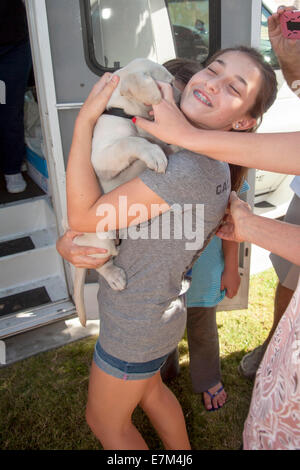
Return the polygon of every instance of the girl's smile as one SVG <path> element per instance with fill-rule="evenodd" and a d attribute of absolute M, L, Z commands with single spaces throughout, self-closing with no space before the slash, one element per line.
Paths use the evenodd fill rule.
<path fill-rule="evenodd" d="M 213 106 L 211 101 L 207 95 L 202 91 L 198 89 L 195 89 L 193 92 L 194 95 L 196 99 L 203 103 L 207 106 L 211 107 Z"/>

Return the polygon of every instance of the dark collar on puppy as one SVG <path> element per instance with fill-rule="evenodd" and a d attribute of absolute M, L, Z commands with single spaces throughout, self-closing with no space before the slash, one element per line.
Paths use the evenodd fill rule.
<path fill-rule="evenodd" d="M 131 119 L 135 116 L 134 115 L 130 115 L 124 112 L 124 110 L 120 108 L 113 107 L 108 110 L 105 110 L 103 114 L 107 114 L 115 116 L 124 118 Z"/>

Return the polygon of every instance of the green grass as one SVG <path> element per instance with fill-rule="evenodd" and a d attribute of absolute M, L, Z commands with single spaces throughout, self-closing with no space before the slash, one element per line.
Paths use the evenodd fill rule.
<path fill-rule="evenodd" d="M 85 422 L 85 406 L 87 394 L 89 371 L 96 337 L 91 337 L 49 352 L 40 354 L 0 370 L 0 449 L 41 449 L 48 450 L 59 449 L 63 450 L 76 449 L 102 449 Z M 239 376 L 237 367 L 243 355 L 261 343 L 267 336 L 272 322 L 274 293 L 276 285 L 276 277 L 272 269 L 251 278 L 248 310 L 218 313 L 218 321 L 223 379 L 229 398 L 223 409 L 212 413 L 206 412 L 201 402 L 201 396 L 192 393 L 189 374 L 187 341 L 185 337 L 180 343 L 181 375 L 169 385 L 182 405 L 193 450 L 194 449 L 239 449 L 242 442 L 243 424 L 247 415 L 250 402 L 253 383 Z M 162 449 L 161 443 L 146 417 L 141 410 L 137 408 L 132 419 L 142 433 L 151 449 Z"/>

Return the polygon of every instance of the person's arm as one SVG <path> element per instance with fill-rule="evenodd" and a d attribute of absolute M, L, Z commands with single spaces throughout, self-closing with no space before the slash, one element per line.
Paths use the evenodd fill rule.
<path fill-rule="evenodd" d="M 263 134 L 200 130 L 190 124 L 174 102 L 171 85 L 160 83 L 163 99 L 159 105 L 153 105 L 154 121 L 148 121 L 139 117 L 135 118 L 136 125 L 163 141 L 212 158 L 217 160 L 248 167 L 281 173 L 300 175 L 300 165 L 299 150 L 300 144 L 300 132 Z"/>
<path fill-rule="evenodd" d="M 137 224 L 156 216 L 170 209 L 169 205 L 147 186 L 140 178 L 136 178 L 106 194 L 102 194 L 97 178 L 91 163 L 91 151 L 93 130 L 98 118 L 104 110 L 106 105 L 118 82 L 118 76 L 115 81 L 111 80 L 107 83 L 109 74 L 105 74 L 92 90 L 80 111 L 76 120 L 71 148 L 69 156 L 66 175 L 67 187 L 67 202 L 69 227 L 73 230 L 84 232 L 100 232 L 127 227 L 132 223 Z M 119 197 L 126 199 L 126 208 L 124 211 L 124 203 L 120 208 Z M 137 217 L 138 213 L 136 204 L 140 204 L 142 209 Z"/>
<path fill-rule="evenodd" d="M 268 27 L 269 37 L 274 51 L 279 61 L 281 69 L 289 87 L 294 91 L 298 88 L 299 90 L 300 81 L 300 41 L 298 40 L 285 38 L 282 33 L 280 21 L 280 17 L 286 10 L 295 10 L 295 7 L 279 7 L 277 12 L 268 18 Z"/>
<path fill-rule="evenodd" d="M 253 243 L 278 255 L 286 259 L 295 264 L 300 265 L 300 227 L 296 225 L 271 219 L 253 214 L 249 205 L 238 198 L 235 192 L 232 192 L 230 199 L 230 213 L 227 217 L 227 221 L 218 230 L 217 235 L 224 240 L 239 242 L 246 241 Z"/>
<path fill-rule="evenodd" d="M 226 289 L 226 296 L 229 298 L 233 298 L 237 293 L 239 288 L 240 282 L 240 277 L 238 269 L 238 261 L 239 243 L 226 240 L 222 240 L 222 246 L 224 258 L 224 270 L 221 277 L 221 290 Z"/>

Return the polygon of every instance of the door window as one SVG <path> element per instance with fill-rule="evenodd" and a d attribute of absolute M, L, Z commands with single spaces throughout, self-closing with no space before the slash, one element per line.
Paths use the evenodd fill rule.
<path fill-rule="evenodd" d="M 274 68 L 279 68 L 279 64 L 276 56 L 272 48 L 268 33 L 268 17 L 272 14 L 264 7 L 266 6 L 262 5 L 261 28 L 260 46 L 260 50 L 266 62 L 270 63 L 270 65 Z"/>
<path fill-rule="evenodd" d="M 137 57 L 145 57 L 152 58 L 155 46 L 155 42 L 152 30 L 151 17 L 148 0 L 90 0 L 90 10 L 92 30 L 93 45 L 96 62 L 104 68 L 118 68 L 125 65 L 133 59 Z"/>
<path fill-rule="evenodd" d="M 175 41 L 176 51 L 176 56 L 182 58 L 187 58 L 203 62 L 209 55 L 209 0 L 166 0 L 166 4 L 168 8 L 169 15 Z"/>
<path fill-rule="evenodd" d="M 141 57 L 146 58 L 162 63 L 177 57 L 193 59 L 202 62 L 220 47 L 220 23 L 221 13 L 220 0 L 80 0 L 82 27 L 86 60 L 89 66 L 96 74 L 100 75 L 105 71 L 112 71 L 125 65 L 135 58 Z"/>

